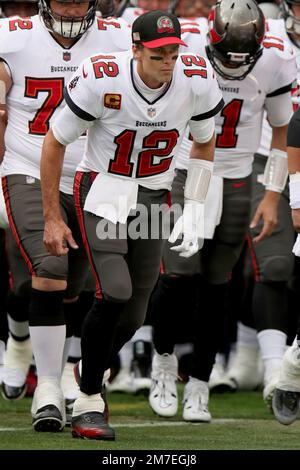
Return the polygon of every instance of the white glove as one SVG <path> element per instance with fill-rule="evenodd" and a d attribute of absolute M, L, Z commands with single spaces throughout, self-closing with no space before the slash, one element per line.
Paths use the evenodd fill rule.
<path fill-rule="evenodd" d="M 171 248 L 171 250 L 178 252 L 181 257 L 189 258 L 199 251 L 202 247 L 204 243 L 204 204 L 194 200 L 186 199 L 184 204 L 183 215 L 179 217 L 175 225 L 169 238 L 169 243 L 174 243 L 182 233 L 183 237 L 183 240 L 181 244 Z"/>
<path fill-rule="evenodd" d="M 300 234 L 298 234 L 296 241 L 293 247 L 292 252 L 296 255 L 294 256 L 300 257 Z"/>

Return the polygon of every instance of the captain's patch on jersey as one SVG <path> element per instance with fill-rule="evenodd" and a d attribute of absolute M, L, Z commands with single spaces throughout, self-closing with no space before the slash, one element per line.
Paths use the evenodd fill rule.
<path fill-rule="evenodd" d="M 105 94 L 104 99 L 104 106 L 111 109 L 115 109 L 120 110 L 121 108 L 121 95 L 119 94 Z"/>

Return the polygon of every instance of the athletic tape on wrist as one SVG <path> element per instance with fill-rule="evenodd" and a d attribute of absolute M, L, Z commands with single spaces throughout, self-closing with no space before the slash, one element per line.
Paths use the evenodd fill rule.
<path fill-rule="evenodd" d="M 213 169 L 213 162 L 193 158 L 189 160 L 186 183 L 184 193 L 185 198 L 197 201 L 203 203 L 205 200 L 208 190 L 210 182 Z"/>
<path fill-rule="evenodd" d="M 271 149 L 270 152 L 265 169 L 263 179 L 263 184 L 267 190 L 270 190 L 281 193 L 284 189 L 286 184 L 288 175 L 287 162 L 287 153 L 278 149 Z"/>

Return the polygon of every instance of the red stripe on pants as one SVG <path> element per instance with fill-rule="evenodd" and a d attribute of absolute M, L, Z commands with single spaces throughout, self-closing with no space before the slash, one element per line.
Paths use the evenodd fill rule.
<path fill-rule="evenodd" d="M 101 300 L 102 296 L 101 287 L 99 277 L 94 264 L 91 253 L 86 234 L 83 215 L 83 211 L 81 207 L 80 200 L 80 191 L 81 181 L 85 172 L 76 172 L 74 182 L 74 193 L 75 205 L 78 219 L 82 237 L 83 241 L 88 257 L 92 270 L 96 283 L 96 297 Z"/>
<path fill-rule="evenodd" d="M 9 193 L 7 183 L 7 178 L 3 176 L 2 181 L 2 185 L 4 196 L 6 207 L 8 218 L 13 235 L 23 257 L 25 261 L 32 276 L 36 276 L 33 266 L 30 259 L 22 245 L 12 214 L 9 197 Z"/>

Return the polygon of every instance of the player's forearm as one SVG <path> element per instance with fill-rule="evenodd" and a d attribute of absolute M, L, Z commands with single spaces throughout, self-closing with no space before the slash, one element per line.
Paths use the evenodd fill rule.
<path fill-rule="evenodd" d="M 50 130 L 45 138 L 42 151 L 40 173 L 41 171 L 41 184 L 43 199 L 43 208 L 45 221 L 54 220 L 60 220 L 61 218 L 59 196 L 59 184 L 61 175 L 64 156 L 65 146 L 58 142 L 53 135 L 52 131 Z"/>
<path fill-rule="evenodd" d="M 274 149 L 278 149 L 284 151 L 286 151 L 286 147 L 287 133 L 288 125 L 283 125 L 285 126 L 277 127 L 272 127 L 272 135 L 271 148 Z"/>
<path fill-rule="evenodd" d="M 190 158 L 200 159 L 209 161 L 213 162 L 214 158 L 215 142 L 215 136 L 213 135 L 211 139 L 207 142 L 203 143 L 198 143 L 200 142 L 193 141 L 193 143 L 190 154 Z"/>

